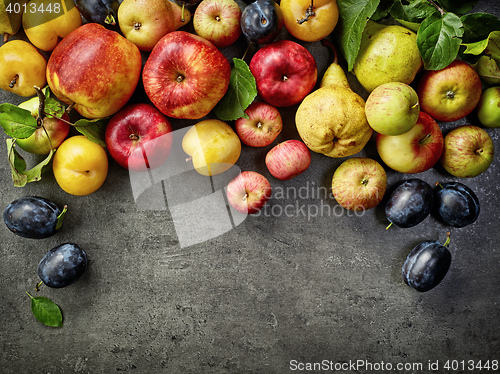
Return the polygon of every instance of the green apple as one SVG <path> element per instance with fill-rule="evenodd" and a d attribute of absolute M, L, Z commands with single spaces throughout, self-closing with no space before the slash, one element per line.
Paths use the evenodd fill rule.
<path fill-rule="evenodd" d="M 500 127 L 500 86 L 496 86 L 485 89 L 482 93 L 481 98 L 476 108 L 478 118 L 481 124 L 486 127 L 491 128 Z"/>
<path fill-rule="evenodd" d="M 69 118 L 66 112 L 62 117 L 62 119 L 54 117 L 44 117 L 42 126 L 39 126 L 32 135 L 27 138 L 16 140 L 16 144 L 25 151 L 30 153 L 44 155 L 48 154 L 52 149 L 56 149 L 67 137 L 70 129 Z M 36 119 L 38 117 L 39 105 L 39 100 L 37 96 L 20 104 L 19 107 L 30 111 L 32 116 Z"/>
<path fill-rule="evenodd" d="M 365 106 L 365 112 L 369 125 L 377 132 L 384 135 L 400 135 L 405 133 L 412 129 L 417 122 L 419 115 L 420 107 L 417 94 L 413 88 L 407 84 L 400 82 L 391 82 L 380 85 L 372 91 L 367 99 Z"/>
<path fill-rule="evenodd" d="M 451 130 L 444 138 L 444 147 L 440 161 L 443 166 L 451 175 L 461 178 L 467 178 L 474 177 L 484 172 L 489 167 L 493 160 L 494 154 L 494 145 L 492 139 L 486 131 L 479 127 L 471 125 L 462 125 Z"/>

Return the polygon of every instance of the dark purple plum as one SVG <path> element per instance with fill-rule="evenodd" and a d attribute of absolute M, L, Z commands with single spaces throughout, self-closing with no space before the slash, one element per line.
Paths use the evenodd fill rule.
<path fill-rule="evenodd" d="M 420 243 L 414 247 L 407 257 L 402 268 L 402 276 L 405 283 L 416 291 L 423 292 L 428 291 L 438 285 L 443 280 L 449 269 L 451 264 L 451 254 L 446 245 L 442 245 L 437 240 L 428 240 Z"/>
<path fill-rule="evenodd" d="M 400 184 L 396 188 L 391 194 L 385 206 L 385 214 L 388 220 L 393 224 L 400 227 L 405 228 L 413 227 L 423 221 L 431 212 L 433 204 L 433 190 L 429 184 L 417 178 L 413 178 L 405 181 Z"/>
<path fill-rule="evenodd" d="M 479 200 L 475 193 L 467 186 L 458 182 L 447 182 L 449 183 L 439 184 L 435 191 L 435 216 L 444 223 L 453 227 L 461 228 L 471 224 L 477 219 L 480 211 L 480 205 Z"/>
<path fill-rule="evenodd" d="M 49 237 L 55 234 L 60 225 L 62 218 L 58 219 L 62 212 L 60 208 L 54 203 L 42 197 L 32 196 L 26 196 L 15 200 L 8 205 L 4 211 L 3 216 L 4 221 L 9 230 L 22 237 L 34 239 L 41 239 Z"/>
<path fill-rule="evenodd" d="M 48 252 L 44 256 L 39 263 L 37 271 L 38 275 L 45 285 L 54 288 L 62 288 L 74 283 L 83 275 L 87 267 L 87 256 L 85 251 L 79 246 L 73 243 L 64 243 L 53 248 Z"/>
<path fill-rule="evenodd" d="M 242 32 L 250 42 L 260 45 L 268 44 L 275 40 L 278 35 L 281 31 L 284 23 L 283 15 L 280 6 L 273 0 L 257 0 L 245 7 L 242 13 L 240 21 Z"/>
<path fill-rule="evenodd" d="M 108 24 L 115 25 L 117 18 L 117 11 L 120 5 L 123 0 L 72 0 L 80 12 L 87 21 L 92 22 L 98 23 L 102 25 L 106 25 Z"/>

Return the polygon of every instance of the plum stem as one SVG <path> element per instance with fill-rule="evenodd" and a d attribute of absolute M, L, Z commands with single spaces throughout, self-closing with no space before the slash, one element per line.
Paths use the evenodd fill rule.
<path fill-rule="evenodd" d="M 43 281 L 41 281 L 37 283 L 35 287 L 35 291 L 38 292 L 40 291 L 40 287 L 43 283 Z"/>
<path fill-rule="evenodd" d="M 393 224 L 392 221 L 386 228 L 387 231 Z"/>
<path fill-rule="evenodd" d="M 451 240 L 451 233 L 449 232 L 447 232 L 447 238 L 444 244 L 443 245 L 444 247 L 448 247 Z"/>

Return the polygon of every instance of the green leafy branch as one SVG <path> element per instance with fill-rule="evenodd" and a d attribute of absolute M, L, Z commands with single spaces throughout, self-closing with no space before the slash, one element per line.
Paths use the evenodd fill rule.
<path fill-rule="evenodd" d="M 340 19 L 334 33 L 339 42 L 342 53 L 346 59 L 349 71 L 351 71 L 360 48 L 362 33 L 369 18 L 375 21 L 393 22 L 395 21 L 417 33 L 417 45 L 424 63 L 424 68 L 428 70 L 439 70 L 447 66 L 459 56 L 464 57 L 460 50 L 470 43 L 486 43 L 490 33 L 500 30 L 500 19 L 493 15 L 485 13 L 470 13 L 479 0 L 337 0 Z"/>
<path fill-rule="evenodd" d="M 78 120 L 74 124 L 67 120 L 64 115 L 71 110 L 72 106 L 65 108 L 59 101 L 52 97 L 48 87 L 42 89 L 35 87 L 39 101 L 38 114 L 36 118 L 32 115 L 30 111 L 9 103 L 0 104 L 0 125 L 7 136 L 11 137 L 6 140 L 7 144 L 7 153 L 13 181 L 15 187 L 24 187 L 27 183 L 41 180 L 43 172 L 46 170 L 56 150 L 52 148 L 48 155 L 41 161 L 30 169 L 27 169 L 27 164 L 24 158 L 16 149 L 16 140 L 29 138 L 36 131 L 41 128 L 46 132 L 50 144 L 50 138 L 44 126 L 43 121 L 45 117 L 52 118 L 57 118 L 69 124 L 79 132 L 84 135 L 90 140 L 104 147 L 105 147 L 104 135 L 107 123 L 109 118 L 96 119 L 92 120 L 83 118 Z"/>

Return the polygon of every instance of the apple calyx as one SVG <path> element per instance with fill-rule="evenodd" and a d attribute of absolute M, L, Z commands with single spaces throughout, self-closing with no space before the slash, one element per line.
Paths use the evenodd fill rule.
<path fill-rule="evenodd" d="M 455 98 L 455 92 L 451 90 L 450 90 L 448 91 L 447 91 L 445 95 L 447 99 L 450 99 L 451 100 Z"/>
<path fill-rule="evenodd" d="M 419 140 L 419 144 L 421 145 L 426 144 L 429 139 L 431 138 L 431 134 L 429 133 L 427 133 L 423 138 Z"/>
<path fill-rule="evenodd" d="M 482 154 L 484 150 L 481 148 L 479 148 L 475 150 L 474 153 L 479 156 L 480 155 Z"/>
<path fill-rule="evenodd" d="M 297 23 L 300 25 L 309 20 L 309 18 L 316 15 L 314 11 L 313 4 L 313 0 L 311 0 L 311 3 L 307 9 L 305 13 L 305 17 L 301 19 L 297 19 Z"/>

